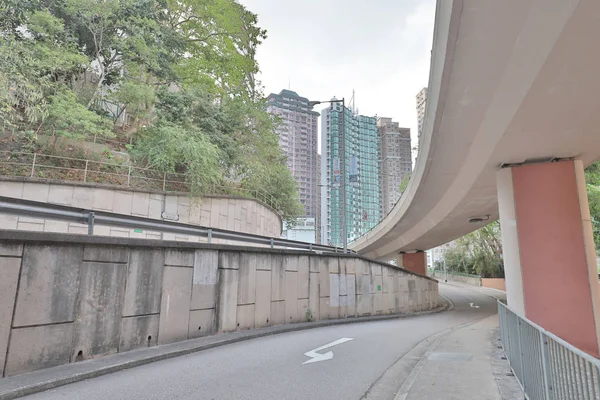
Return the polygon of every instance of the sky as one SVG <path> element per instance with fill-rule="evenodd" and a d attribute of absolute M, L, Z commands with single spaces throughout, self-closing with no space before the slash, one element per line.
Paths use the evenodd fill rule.
<path fill-rule="evenodd" d="M 262 72 L 258 77 L 264 86 L 265 94 L 276 93 L 288 88 L 311 100 L 328 100 L 333 97 L 351 99 L 354 90 L 354 103 L 360 114 L 372 116 L 391 117 L 403 127 L 410 127 L 413 145 L 417 144 L 416 94 L 427 85 L 428 79 L 436 0 L 237 0 L 258 16 L 258 25 L 267 31 L 267 38 L 259 48 L 256 56 Z"/>

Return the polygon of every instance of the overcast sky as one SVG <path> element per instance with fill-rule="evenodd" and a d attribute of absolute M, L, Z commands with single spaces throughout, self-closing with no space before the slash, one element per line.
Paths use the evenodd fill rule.
<path fill-rule="evenodd" d="M 265 87 L 265 94 L 276 93 L 289 87 L 300 95 L 313 100 L 327 100 L 333 97 L 350 99 L 355 89 L 355 105 L 361 114 L 391 117 L 405 127 L 410 127 L 415 147 L 417 134 L 416 105 L 415 96 L 421 88 L 427 86 L 436 0 L 237 0 L 259 16 L 259 26 L 267 30 L 268 37 L 260 47 L 257 56 L 262 71 L 259 78 Z"/>

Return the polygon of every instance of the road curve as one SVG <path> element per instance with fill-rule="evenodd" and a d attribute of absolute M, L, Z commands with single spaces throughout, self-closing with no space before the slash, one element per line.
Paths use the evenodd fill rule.
<path fill-rule="evenodd" d="M 270 336 L 232 344 L 95 378 L 26 397 L 27 400 L 85 399 L 90 400 L 152 400 L 257 399 L 265 400 L 300 399 L 360 399 L 385 371 L 414 346 L 432 334 L 496 313 L 496 302 L 493 298 L 465 288 L 440 284 L 440 292 L 455 304 L 451 311 L 402 319 L 360 323 L 319 328 Z M 304 353 L 342 338 L 354 339 L 319 352 L 333 351 L 333 359 L 303 365 L 309 358 Z M 480 307 L 474 309 L 470 303 Z"/>

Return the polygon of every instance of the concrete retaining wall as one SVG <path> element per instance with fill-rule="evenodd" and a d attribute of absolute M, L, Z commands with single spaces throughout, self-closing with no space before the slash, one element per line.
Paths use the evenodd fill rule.
<path fill-rule="evenodd" d="M 7 231 L 0 230 L 0 376 L 8 376 L 114 353 L 225 332 L 313 320 L 413 312 L 432 309 L 438 306 L 438 286 L 436 281 L 392 266 L 354 256 L 321 255 L 256 248 L 151 241 L 145 240 Z"/>
<path fill-rule="evenodd" d="M 491 288 L 503 291 L 506 291 L 506 286 L 505 279 L 503 278 L 483 278 L 481 279 L 482 283 L 482 286 L 485 287 Z"/>
<path fill-rule="evenodd" d="M 180 222 L 272 237 L 281 236 L 282 222 L 280 217 L 274 210 L 257 200 L 238 197 L 212 197 L 208 196 L 195 200 L 190 199 L 189 194 L 154 193 L 130 190 L 126 188 L 101 187 L 79 183 L 53 183 L 3 178 L 0 182 L 0 196 L 11 197 L 42 202 L 110 212 L 127 215 L 145 217 L 161 220 L 163 211 L 172 216 L 178 216 Z M 0 228 L 46 232 L 87 234 L 87 225 L 76 223 L 0 214 Z M 95 235 L 106 236 L 156 239 L 199 242 L 205 242 L 206 239 L 185 235 L 128 229 L 120 227 L 95 226 Z M 225 241 L 215 241 L 216 243 L 229 244 Z"/>
<path fill-rule="evenodd" d="M 473 277 L 460 275 L 456 275 L 448 273 L 447 278 L 449 282 L 456 282 L 468 284 L 470 285 L 481 286 L 481 277 Z M 434 271 L 432 276 L 439 280 L 445 280 L 445 275 L 443 271 Z"/>

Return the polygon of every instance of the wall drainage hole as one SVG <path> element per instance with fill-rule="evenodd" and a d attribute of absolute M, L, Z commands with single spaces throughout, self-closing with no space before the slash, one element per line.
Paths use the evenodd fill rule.
<path fill-rule="evenodd" d="M 81 349 L 77 354 L 76 359 L 75 357 L 75 362 L 83 361 L 83 352 Z"/>
<path fill-rule="evenodd" d="M 201 331 L 201 326 L 199 326 L 198 329 L 198 331 Z"/>
<path fill-rule="evenodd" d="M 152 336 L 151 335 L 147 337 L 147 340 L 150 342 L 152 340 Z"/>

